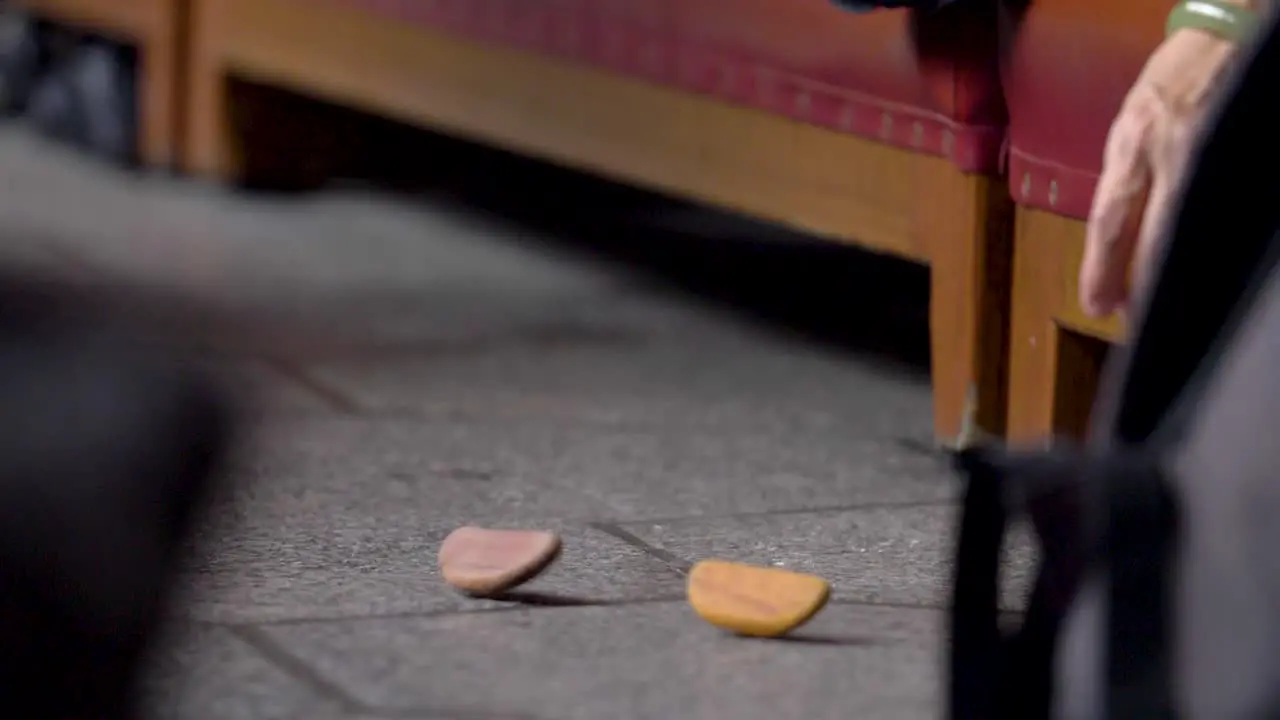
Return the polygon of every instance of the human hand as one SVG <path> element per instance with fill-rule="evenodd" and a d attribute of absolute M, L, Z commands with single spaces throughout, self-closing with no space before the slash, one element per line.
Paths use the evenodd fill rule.
<path fill-rule="evenodd" d="M 1143 285 L 1155 247 L 1171 217 L 1173 204 L 1211 100 L 1213 90 L 1237 47 L 1235 43 L 1200 29 L 1178 29 L 1157 48 L 1132 87 L 1110 129 L 1103 164 L 1087 226 L 1084 257 L 1079 278 L 1079 300 L 1086 314 L 1101 317 L 1126 309 L 1134 288 Z"/>

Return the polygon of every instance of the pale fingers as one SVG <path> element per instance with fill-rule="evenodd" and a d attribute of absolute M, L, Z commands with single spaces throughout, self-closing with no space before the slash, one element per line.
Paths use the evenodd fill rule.
<path fill-rule="evenodd" d="M 1136 293 L 1146 288 L 1152 278 L 1160 249 L 1176 220 L 1184 181 L 1203 122 L 1203 113 L 1198 113 L 1184 118 L 1163 129 L 1158 135 L 1153 158 L 1154 178 L 1132 263 L 1131 286 Z"/>
<path fill-rule="evenodd" d="M 1157 175 L 1151 190 L 1138 239 L 1131 262 L 1129 282 L 1131 295 L 1137 295 L 1145 290 L 1150 280 L 1156 254 L 1170 224 L 1176 185 L 1163 175 Z"/>
<path fill-rule="evenodd" d="M 1128 296 L 1128 272 L 1137 247 L 1153 176 L 1147 149 L 1152 117 L 1142 103 L 1128 103 L 1114 123 L 1106 147 L 1103 171 L 1099 179 L 1087 226 L 1084 257 L 1079 277 L 1079 296 L 1081 307 L 1091 316 L 1106 316 L 1124 304 Z"/>

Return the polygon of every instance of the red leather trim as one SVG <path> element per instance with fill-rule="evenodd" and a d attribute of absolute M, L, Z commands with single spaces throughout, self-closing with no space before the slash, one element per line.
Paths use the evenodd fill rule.
<path fill-rule="evenodd" d="M 1083 220 L 1088 217 L 1098 177 L 1097 172 L 1072 168 L 1048 159 L 1030 155 L 1015 146 L 1009 150 L 1008 167 L 1011 193 L 1015 201 L 1021 205 L 1054 212 L 1061 215 Z"/>
<path fill-rule="evenodd" d="M 583 0 L 330 0 L 401 21 L 437 28 L 481 41 L 564 58 L 663 85 L 676 87 L 838 131 L 872 138 L 896 147 L 948 157 L 964 172 L 997 172 L 1004 126 L 958 122 L 939 111 L 880 98 L 783 69 L 749 54 L 682 41 L 662 13 L 662 2 L 614 2 Z"/>
<path fill-rule="evenodd" d="M 1008 168 L 1011 193 L 1018 203 L 1079 219 L 1087 219 L 1101 165 L 1106 137 L 1124 98 L 1147 59 L 1162 39 L 1163 21 L 1176 0 L 1035 0 L 1018 30 L 1003 75 L 1004 92 L 1009 112 L 1010 163 Z"/>

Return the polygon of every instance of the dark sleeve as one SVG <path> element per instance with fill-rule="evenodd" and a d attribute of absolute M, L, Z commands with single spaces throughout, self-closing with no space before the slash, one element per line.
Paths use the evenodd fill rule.
<path fill-rule="evenodd" d="M 930 11 L 954 1 L 955 0 L 832 0 L 837 6 L 855 13 L 868 12 L 880 8 L 909 8 Z"/>

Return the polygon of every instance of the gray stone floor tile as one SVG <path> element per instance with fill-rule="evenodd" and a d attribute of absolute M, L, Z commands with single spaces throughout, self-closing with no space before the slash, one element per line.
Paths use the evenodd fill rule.
<path fill-rule="evenodd" d="M 686 427 L 691 431 L 714 432 L 756 428 L 775 431 L 842 430 L 850 434 L 899 434 L 927 439 L 931 432 L 929 390 L 926 384 L 847 359 L 821 358 L 790 348 L 770 348 L 768 341 L 720 342 L 694 339 L 646 340 L 640 332 L 629 336 L 625 328 L 576 338 L 577 347 L 540 347 L 523 337 L 507 338 L 508 346 L 469 347 L 452 356 L 448 347 L 397 362 L 322 364 L 310 369 L 321 381 L 345 391 L 370 412 L 538 417 L 559 422 Z"/>
<path fill-rule="evenodd" d="M 436 559 L 439 545 L 456 524 L 394 525 L 373 521 L 363 526 L 336 520 L 326 527 L 273 529 L 268 522 L 222 538 L 194 560 L 186 575 L 182 614 L 197 620 L 242 623 L 488 610 L 512 603 L 469 599 L 453 591 L 439 575 Z M 545 521 L 531 526 L 563 533 L 564 547 L 560 560 L 540 577 L 521 587 L 511 602 L 576 605 L 642 598 L 683 598 L 685 580 L 673 567 L 607 534 L 582 526 Z"/>
<path fill-rule="evenodd" d="M 955 507 L 947 505 L 907 507 L 882 506 L 835 512 L 804 513 L 630 524 L 622 527 L 646 542 L 690 562 L 714 558 L 774 566 L 822 576 L 832 583 L 836 599 L 945 607 L 945 593 L 951 577 Z M 1033 556 L 1031 545 L 1020 534 L 1007 555 L 1005 604 L 1010 607 L 1020 607 L 1027 591 Z"/>
<path fill-rule="evenodd" d="M 260 449 L 246 463 L 239 482 L 245 503 L 287 507 L 294 522 L 309 514 L 328 516 L 341 510 L 389 519 L 407 515 L 417 520 L 518 519 L 545 517 L 592 519 L 643 519 L 848 506 L 868 502 L 942 500 L 954 497 L 957 483 L 939 458 L 907 449 L 896 441 L 852 436 L 834 431 L 799 434 L 752 431 L 694 433 L 679 427 L 639 429 L 543 422 L 402 419 L 303 418 L 257 440 Z"/>
<path fill-rule="evenodd" d="M 321 359 L 333 360 L 353 356 L 452 358 L 474 358 L 505 350 L 617 347 L 641 344 L 647 330 L 656 327 L 690 336 L 703 332 L 724 335 L 732 330 L 723 317 L 702 311 L 695 303 L 683 302 L 636 286 L 629 278 L 602 271 L 599 287 L 564 284 L 542 288 L 514 282 L 484 284 L 466 276 L 447 282 L 426 282 L 414 290 L 372 284 L 343 291 L 304 291 L 291 298 L 286 291 L 273 298 L 285 317 L 322 317 L 331 344 L 318 346 Z"/>
<path fill-rule="evenodd" d="M 556 459 L 556 479 L 608 502 L 614 518 L 650 519 L 836 507 L 872 502 L 903 501 L 940 501 L 954 497 L 957 485 L 938 457 L 907 450 L 896 441 L 847 435 L 837 431 L 800 433 L 729 430 L 700 432 L 678 427 L 603 431 L 597 428 L 570 426 L 559 431 L 565 451 Z"/>
<path fill-rule="evenodd" d="M 146 687 L 153 716 L 158 720 L 291 720 L 337 717 L 343 704 L 283 670 L 229 630 L 201 625 L 176 628 L 172 637 L 158 647 L 152 671 Z"/>
<path fill-rule="evenodd" d="M 460 523 L 534 522 L 540 519 L 571 518 L 594 519 L 607 515 L 607 505 L 574 488 L 556 482 L 555 466 L 551 461 L 564 449 L 546 444 L 558 439 L 537 426 L 503 423 L 371 421 L 347 417 L 300 417 L 264 427 L 239 463 L 227 498 L 214 515 L 232 523 L 247 518 L 250 527 L 264 523 L 273 528 L 324 528 L 334 523 L 352 523 L 359 528 L 378 524 L 411 526 L 445 522 Z"/>
<path fill-rule="evenodd" d="M 370 413 L 457 414 L 644 426 L 691 426 L 709 432 L 757 428 L 771 430 L 841 429 L 848 432 L 929 436 L 931 408 L 927 381 L 882 365 L 817 350 L 742 323 L 690 300 L 626 288 L 597 294 L 524 296 L 499 291 L 488 296 L 420 293 L 409 300 L 391 297 L 330 314 L 338 327 L 375 326 L 361 331 L 368 348 L 352 348 L 356 357 L 317 360 L 308 370 L 316 379 L 347 394 Z"/>
<path fill-rule="evenodd" d="M 394 619 L 276 626 L 265 631 L 293 655 L 309 659 L 315 669 L 363 705 L 385 711 L 435 710 L 443 715 L 567 720 L 705 718 L 761 718 L 916 720 L 936 715 L 939 690 L 936 670 L 942 652 L 938 616 L 933 611 L 834 604 L 813 621 L 802 637 L 787 641 L 748 640 L 729 636 L 699 621 L 684 603 L 654 603 L 600 608 L 564 608 L 457 615 L 425 619 Z"/>

